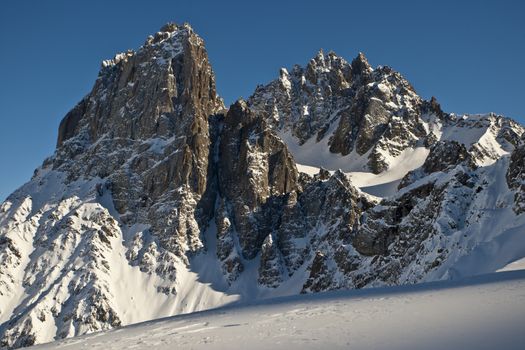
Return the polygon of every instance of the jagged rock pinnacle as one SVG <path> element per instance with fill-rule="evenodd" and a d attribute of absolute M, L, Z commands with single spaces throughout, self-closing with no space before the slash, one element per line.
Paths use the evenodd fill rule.
<path fill-rule="evenodd" d="M 357 72 L 362 73 L 367 72 L 371 70 L 371 67 L 367 59 L 363 53 L 359 51 L 359 54 L 352 60 L 351 65 L 354 72 Z"/>

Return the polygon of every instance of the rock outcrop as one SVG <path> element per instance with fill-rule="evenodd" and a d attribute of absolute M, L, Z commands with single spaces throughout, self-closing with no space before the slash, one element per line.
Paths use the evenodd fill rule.
<path fill-rule="evenodd" d="M 515 191 L 514 200 L 514 211 L 518 214 L 525 212 L 525 133 L 523 133 L 521 140 L 518 146 L 511 155 L 509 167 L 507 171 L 506 178 L 508 186 Z"/>
<path fill-rule="evenodd" d="M 298 174 L 294 161 L 283 141 L 279 139 L 271 129 L 267 127 L 265 120 L 255 116 L 242 100 L 232 105 L 224 120 L 219 148 L 219 166 L 218 170 L 219 190 L 221 197 L 227 201 L 231 210 L 231 218 L 234 223 L 243 256 L 248 259 L 254 258 L 259 251 L 263 241 L 270 233 L 274 225 L 275 211 L 283 199 L 283 195 L 298 188 Z"/>
<path fill-rule="evenodd" d="M 456 141 L 447 141 L 439 141 L 430 146 L 429 154 L 421 167 L 406 174 L 401 181 L 398 187 L 401 188 L 405 187 L 415 181 L 435 172 L 443 172 L 455 168 L 457 165 L 462 164 L 472 169 L 477 167 L 471 154 L 469 153 L 464 145 Z"/>

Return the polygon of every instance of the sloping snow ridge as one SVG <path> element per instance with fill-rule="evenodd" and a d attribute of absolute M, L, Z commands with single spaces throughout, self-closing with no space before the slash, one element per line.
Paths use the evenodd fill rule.
<path fill-rule="evenodd" d="M 241 349 L 247 346 L 253 349 L 316 349 L 320 347 L 334 349 L 404 349 L 477 349 L 522 349 L 525 339 L 523 328 L 525 320 L 525 271 L 514 271 L 480 276 L 459 282 L 442 282 L 399 287 L 323 293 L 274 299 L 249 305 L 232 306 L 188 315 L 183 315 L 144 323 L 115 330 L 60 341 L 36 347 L 34 349 L 106 349 L 111 348 L 144 350 L 153 348 L 161 350 L 177 347 L 197 349 Z"/>
<path fill-rule="evenodd" d="M 502 268 L 498 270 L 497 271 L 497 272 L 512 271 L 521 270 L 525 270 L 525 258 L 521 258 L 523 259 L 519 259 L 508 264 Z"/>

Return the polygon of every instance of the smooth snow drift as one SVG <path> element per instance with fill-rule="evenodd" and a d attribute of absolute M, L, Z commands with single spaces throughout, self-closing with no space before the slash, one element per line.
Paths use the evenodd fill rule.
<path fill-rule="evenodd" d="M 228 307 L 149 322 L 105 332 L 74 338 L 34 347 L 37 349 L 172 349 L 176 347 L 198 349 L 242 349 L 249 343 L 250 349 L 303 349 L 307 348 L 356 349 L 523 349 L 525 342 L 523 327 L 525 323 L 525 270 L 484 275 L 458 282 L 439 282 L 409 286 L 323 293 L 274 299 L 250 305 Z"/>

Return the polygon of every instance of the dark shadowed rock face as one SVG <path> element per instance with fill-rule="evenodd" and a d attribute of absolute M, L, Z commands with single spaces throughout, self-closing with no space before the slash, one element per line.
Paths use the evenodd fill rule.
<path fill-rule="evenodd" d="M 265 120 L 257 117 L 249 110 L 244 102 L 240 101 L 232 105 L 224 120 L 219 148 L 219 155 L 218 174 L 220 194 L 229 204 L 231 218 L 235 226 L 243 256 L 250 259 L 254 257 L 258 252 L 264 239 L 270 234 L 273 224 L 273 209 L 280 204 L 282 195 L 298 189 L 298 173 L 293 160 L 284 143 L 268 128 Z"/>
<path fill-rule="evenodd" d="M 443 141 L 435 144 L 430 148 L 430 152 L 425 161 L 422 168 L 428 174 L 439 171 L 443 171 L 451 166 L 455 166 L 463 162 L 465 162 L 473 168 L 476 168 L 465 146 L 456 141 Z"/>
<path fill-rule="evenodd" d="M 514 211 L 518 214 L 525 213 L 525 133 L 524 133 L 518 146 L 512 153 L 508 170 L 506 176 L 507 183 L 510 188 L 516 191 L 514 198 Z"/>
<path fill-rule="evenodd" d="M 263 242 L 261 249 L 261 261 L 259 271 L 258 283 L 264 286 L 274 288 L 278 287 L 283 280 L 283 266 L 281 254 L 271 235 L 268 235 Z"/>
<path fill-rule="evenodd" d="M 478 222 L 477 216 L 470 210 L 474 202 L 484 195 L 477 189 L 485 182 L 465 169 L 459 167 L 452 170 L 443 178 L 436 182 L 430 181 L 416 187 L 412 186 L 396 197 L 382 201 L 380 205 L 368 211 L 353 242 L 356 250 L 362 254 L 378 257 L 371 262 L 371 269 L 377 278 L 391 285 L 419 280 L 447 259 L 452 241 L 456 248 L 465 244 L 462 240 L 466 238 L 454 232 L 471 230 L 470 225 Z"/>
<path fill-rule="evenodd" d="M 59 147 L 68 139 L 74 137 L 79 127 L 79 124 L 83 116 L 85 115 L 88 103 L 88 99 L 86 98 L 80 102 L 69 112 L 66 115 L 62 120 L 59 126 L 57 142 L 57 147 Z"/>
<path fill-rule="evenodd" d="M 322 252 L 318 251 L 315 255 L 310 268 L 310 272 L 309 276 L 302 289 L 302 293 L 314 292 L 329 289 L 331 282 L 333 276 L 331 276 L 329 269 L 327 265 L 327 258 Z"/>

